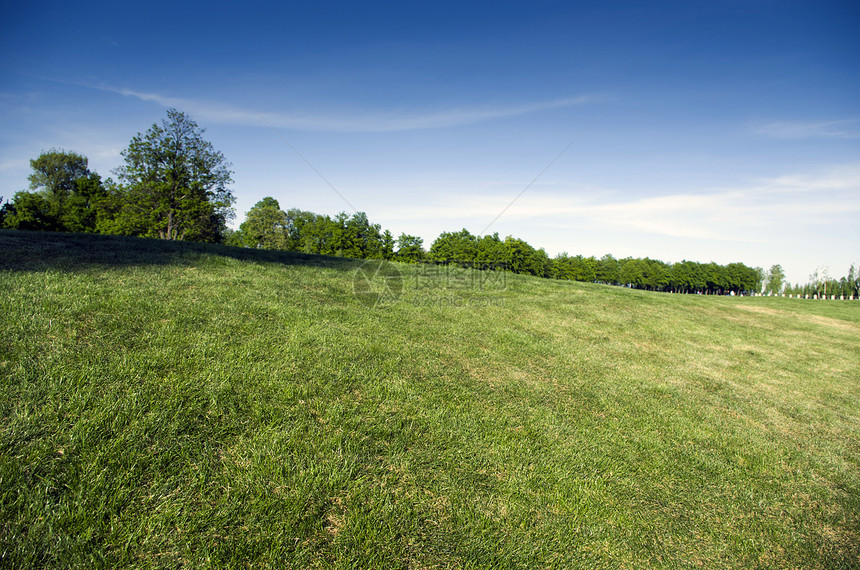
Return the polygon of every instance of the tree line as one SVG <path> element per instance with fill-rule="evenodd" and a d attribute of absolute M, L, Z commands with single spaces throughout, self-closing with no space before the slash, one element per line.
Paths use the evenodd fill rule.
<path fill-rule="evenodd" d="M 768 271 L 738 263 L 724 265 L 686 261 L 671 264 L 648 258 L 615 258 L 608 254 L 599 258 L 563 253 L 551 258 L 546 252 L 512 236 L 473 235 L 467 230 L 444 232 L 425 250 L 422 238 L 403 233 L 395 239 L 391 232 L 371 223 L 364 212 L 329 216 L 296 209 L 282 210 L 276 199 L 268 196 L 252 207 L 238 230 L 233 231 L 226 224 L 234 217 L 231 166 L 203 135 L 205 131 L 183 112 L 171 108 L 161 124 L 155 123 L 144 134 L 138 133 L 122 153 L 123 164 L 115 170 L 116 180 L 103 178 L 89 168 L 86 156 L 55 148 L 30 161 L 29 191 L 20 191 L 0 207 L 0 227 L 11 229 L 86 232 L 221 243 L 243 247 L 283 250 L 354 258 L 456 264 L 487 270 L 506 269 L 514 273 L 550 278 L 603 283 L 664 292 L 714 294 L 742 294 L 755 293 L 859 296 L 860 274 L 852 265 L 847 276 L 837 280 L 817 271 L 804 286 L 785 283 L 782 268 L 776 264 Z"/>
<path fill-rule="evenodd" d="M 603 283 L 663 292 L 718 294 L 747 294 L 761 291 L 764 275 L 763 271 L 737 262 L 724 266 L 713 263 L 704 264 L 690 261 L 668 264 L 658 260 L 633 258 L 616 259 L 611 254 L 599 258 L 567 255 L 563 253 L 552 258 L 542 249 L 537 249 L 523 240 L 511 236 L 501 239 L 498 234 L 475 236 L 465 229 L 455 232 L 443 232 L 425 252 L 422 238 L 403 233 L 397 238 L 377 224 L 370 223 L 365 213 L 359 212 L 351 216 L 343 212 L 333 218 L 297 209 L 282 210 L 277 200 L 268 196 L 251 208 L 237 231 L 230 233 L 226 241 L 230 245 L 369 259 L 456 264 L 484 270 L 506 269 L 514 273 L 550 278 Z"/>
<path fill-rule="evenodd" d="M 846 276 L 838 278 L 829 276 L 827 270 L 816 270 L 810 277 L 808 282 L 804 284 L 797 284 L 785 283 L 782 294 L 797 297 L 814 297 L 833 296 L 846 299 L 853 298 L 860 298 L 860 269 L 852 264 Z"/>

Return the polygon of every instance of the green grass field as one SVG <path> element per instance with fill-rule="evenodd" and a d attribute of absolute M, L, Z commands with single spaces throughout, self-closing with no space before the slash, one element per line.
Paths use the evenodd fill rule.
<path fill-rule="evenodd" d="M 414 275 L 415 267 L 401 266 L 400 296 L 370 307 L 373 292 L 361 287 L 362 261 L 106 236 L 3 231 L 0 242 L 0 566 L 20 567 L 527 568 L 755 567 L 768 568 L 851 568 L 860 565 L 860 302 L 683 296 L 510 275 L 479 288 L 464 275 Z"/>

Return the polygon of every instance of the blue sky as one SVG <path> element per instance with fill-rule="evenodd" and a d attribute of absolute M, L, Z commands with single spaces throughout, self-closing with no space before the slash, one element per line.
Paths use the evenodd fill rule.
<path fill-rule="evenodd" d="M 766 267 L 781 263 L 790 282 L 805 282 L 817 268 L 839 277 L 860 260 L 860 9 L 855 2 L 451 2 L 134 3 L 1 2 L 0 27 L 0 196 L 26 188 L 30 159 L 53 147 L 86 154 L 93 170 L 110 177 L 131 137 L 162 119 L 170 106 L 189 113 L 234 166 L 237 225 L 256 200 L 273 195 L 285 209 L 294 207 L 331 215 L 356 208 L 392 232 L 423 236 L 427 248 L 441 231 L 511 234 L 551 253 L 650 257 L 673 263 L 685 259 Z"/>

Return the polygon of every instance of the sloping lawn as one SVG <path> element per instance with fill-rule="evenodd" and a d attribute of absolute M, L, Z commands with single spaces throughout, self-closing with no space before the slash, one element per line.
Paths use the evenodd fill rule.
<path fill-rule="evenodd" d="M 468 274 L 418 273 L 414 266 L 392 266 L 402 278 L 384 304 L 372 305 L 360 281 L 370 268 L 355 260 L 115 237 L 0 231 L 0 565 L 7 567 L 168 567 L 473 568 L 674 567 L 849 568 L 860 565 L 860 302 L 684 296 L 506 275 L 486 284 Z"/>

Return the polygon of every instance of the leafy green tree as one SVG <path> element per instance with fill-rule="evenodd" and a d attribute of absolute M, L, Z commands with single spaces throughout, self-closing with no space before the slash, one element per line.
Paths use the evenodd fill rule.
<path fill-rule="evenodd" d="M 860 272 L 853 263 L 850 267 L 847 277 L 848 294 L 849 296 L 860 297 Z"/>
<path fill-rule="evenodd" d="M 847 278 L 843 276 L 838 282 L 838 295 L 843 298 L 850 296 L 850 289 L 849 284 Z"/>
<path fill-rule="evenodd" d="M 553 268 L 554 263 L 543 248 L 541 248 L 533 251 L 531 263 L 531 270 L 534 275 L 545 278 L 551 277 L 554 273 Z"/>
<path fill-rule="evenodd" d="M 262 249 L 274 249 L 287 250 L 289 246 L 289 220 L 286 213 L 280 209 L 278 201 L 271 197 L 265 197 L 254 205 L 246 214 L 246 220 L 240 225 L 238 241 L 243 246 Z"/>
<path fill-rule="evenodd" d="M 228 227 L 224 232 L 224 244 L 229 246 L 240 247 L 244 246 L 242 234 L 240 230 L 234 230 Z"/>
<path fill-rule="evenodd" d="M 300 230 L 296 230 L 296 235 L 299 241 L 299 250 L 305 253 L 322 254 L 335 254 L 331 250 L 335 225 L 331 217 L 319 215 L 309 212 L 301 212 L 299 218 L 293 218 L 289 212 L 288 215 L 294 223 L 299 223 Z"/>
<path fill-rule="evenodd" d="M 585 257 L 581 255 L 577 255 L 577 256 L 570 258 L 569 264 L 570 262 L 573 278 L 574 279 L 583 282 L 594 282 L 596 279 L 597 261 L 593 256 Z"/>
<path fill-rule="evenodd" d="M 760 267 L 756 267 L 754 270 L 756 274 L 756 284 L 754 290 L 755 293 L 763 293 L 767 278 L 767 273 L 764 269 Z M 788 293 L 789 286 L 790 284 L 786 283 L 785 286 L 786 293 Z"/>
<path fill-rule="evenodd" d="M 424 260 L 425 254 L 423 247 L 423 240 L 422 238 L 401 233 L 397 240 L 397 250 L 396 257 L 399 261 L 410 262 L 419 262 Z"/>
<path fill-rule="evenodd" d="M 665 263 L 647 258 L 641 259 L 635 259 L 627 258 L 621 261 L 621 265 L 620 276 L 622 283 L 635 288 L 659 291 L 665 290 L 669 283 L 670 275 L 670 268 Z"/>
<path fill-rule="evenodd" d="M 727 289 L 727 282 L 725 274 L 725 268 L 713 262 L 702 265 L 704 279 L 705 291 L 708 294 L 720 294 Z"/>
<path fill-rule="evenodd" d="M 665 291 L 669 285 L 670 273 L 670 267 L 664 262 L 657 260 L 652 260 L 646 257 L 646 271 L 645 282 L 646 288 L 655 291 Z"/>
<path fill-rule="evenodd" d="M 155 124 L 143 135 L 139 133 L 122 153 L 125 164 L 115 171 L 122 185 L 119 197 L 121 202 L 113 228 L 120 233 L 172 240 L 223 241 L 227 220 L 233 216 L 232 205 L 235 200 L 228 186 L 232 181 L 230 166 L 221 152 L 215 150 L 212 144 L 203 138 L 204 129 L 182 112 L 170 108 L 161 125 Z"/>
<path fill-rule="evenodd" d="M 12 204 L 7 207 L 6 227 L 17 229 L 89 232 L 95 231 L 99 203 L 106 195 L 99 176 L 89 170 L 87 158 L 75 152 L 52 149 L 29 161 L 33 172 L 28 176 L 30 192 L 23 191 L 15 194 Z"/>
<path fill-rule="evenodd" d="M 611 284 L 615 284 L 619 282 L 620 276 L 620 263 L 610 254 L 606 254 L 598 261 L 596 269 L 596 279 L 601 282 Z"/>
<path fill-rule="evenodd" d="M 506 263 L 509 270 L 514 273 L 521 274 L 534 274 L 536 268 L 535 259 L 535 251 L 533 247 L 523 240 L 509 236 L 507 236 L 504 243 L 507 252 L 506 259 Z"/>
<path fill-rule="evenodd" d="M 737 294 L 747 294 L 755 292 L 759 289 L 760 284 L 758 270 L 749 267 L 742 263 L 731 263 L 724 268 L 724 272 L 726 281 L 726 289 Z M 782 289 L 782 278 L 780 281 L 780 292 Z"/>
<path fill-rule="evenodd" d="M 481 269 L 498 269 L 506 266 L 506 262 L 507 252 L 505 242 L 500 239 L 498 233 L 493 233 L 495 234 L 482 236 L 476 243 L 475 266 Z"/>
<path fill-rule="evenodd" d="M 691 268 L 689 285 L 690 287 L 690 292 L 700 293 L 704 291 L 706 287 L 706 282 L 702 265 L 697 262 L 686 262 L 689 263 Z"/>
<path fill-rule="evenodd" d="M 673 265 L 670 271 L 671 275 L 670 279 L 673 290 L 680 293 L 689 293 L 698 291 L 698 284 L 700 280 L 696 275 L 698 268 L 696 263 L 684 260 Z"/>
<path fill-rule="evenodd" d="M 345 227 L 345 241 L 349 251 L 348 257 L 363 259 L 381 259 L 385 257 L 383 249 L 383 242 L 380 225 L 371 223 L 365 212 L 357 212 L 347 220 Z"/>
<path fill-rule="evenodd" d="M 38 231 L 62 231 L 62 226 L 55 212 L 47 198 L 41 193 L 35 193 L 24 191 L 15 192 L 12 202 L 7 209 L 4 222 L 5 227 L 11 229 Z"/>
<path fill-rule="evenodd" d="M 833 280 L 831 278 L 829 274 L 829 267 L 818 267 L 809 277 L 810 290 L 810 294 L 821 296 L 826 295 L 828 296 L 834 294 Z"/>
<path fill-rule="evenodd" d="M 363 259 L 393 259 L 395 241 L 389 230 L 382 232 L 380 225 L 370 223 L 365 212 L 357 212 L 352 217 L 343 211 L 333 218 L 295 209 L 285 212 L 288 238 L 287 243 L 288 249 L 310 253 Z"/>
<path fill-rule="evenodd" d="M 324 242 L 326 245 L 322 252 L 327 255 L 331 255 L 356 258 L 360 257 L 357 247 L 353 252 L 353 245 L 347 235 L 348 228 L 349 216 L 346 212 L 341 212 L 332 219 L 327 219 L 327 223 L 321 227 L 322 233 L 326 238 Z"/>
<path fill-rule="evenodd" d="M 773 295 L 777 295 L 782 292 L 785 276 L 783 268 L 778 264 L 772 266 L 766 275 L 767 284 L 765 288 L 766 292 Z"/>
<path fill-rule="evenodd" d="M 58 219 L 65 207 L 66 200 L 76 192 L 78 179 L 89 177 L 91 173 L 88 168 L 88 159 L 78 153 L 56 149 L 51 149 L 50 151 L 44 152 L 38 157 L 30 160 L 30 165 L 33 171 L 28 177 L 31 191 L 42 193 L 50 206 L 51 214 Z"/>
<path fill-rule="evenodd" d="M 443 263 L 455 262 L 466 265 L 474 264 L 477 246 L 477 238 L 464 228 L 458 232 L 443 232 L 434 242 L 431 246 L 428 256 L 430 260 Z"/>
<path fill-rule="evenodd" d="M 74 192 L 66 199 L 65 204 L 60 216 L 61 225 L 68 231 L 79 232 L 97 232 L 100 220 L 106 214 L 102 207 L 104 202 L 108 198 L 108 193 L 98 173 L 91 172 L 88 176 L 76 179 Z M 112 183 L 109 179 L 108 184 Z"/>
<path fill-rule="evenodd" d="M 365 212 L 357 212 L 351 216 L 342 212 L 327 224 L 327 247 L 323 253 L 345 257 L 361 259 L 365 258 L 380 259 L 385 256 L 380 226 L 376 224 L 371 224 Z"/>
<path fill-rule="evenodd" d="M 315 241 L 310 235 L 320 216 L 312 212 L 292 208 L 286 211 L 286 215 L 288 220 L 289 236 L 289 241 L 288 250 L 301 251 L 307 253 L 314 253 L 317 251 L 311 251 L 315 245 Z"/>
<path fill-rule="evenodd" d="M 381 235 L 380 248 L 381 246 L 380 254 L 380 258 L 389 261 L 395 258 L 394 248 L 396 244 L 396 241 L 390 231 L 386 229 Z M 376 225 L 377 228 L 381 226 Z"/>
<path fill-rule="evenodd" d="M 623 284 L 636 288 L 643 288 L 645 280 L 645 265 L 642 259 L 634 258 L 625 258 L 621 263 L 620 277 Z"/>
<path fill-rule="evenodd" d="M 553 269 L 551 277 L 555 279 L 566 280 L 573 280 L 572 271 L 570 263 L 570 255 L 566 252 L 560 252 L 553 260 Z"/>

